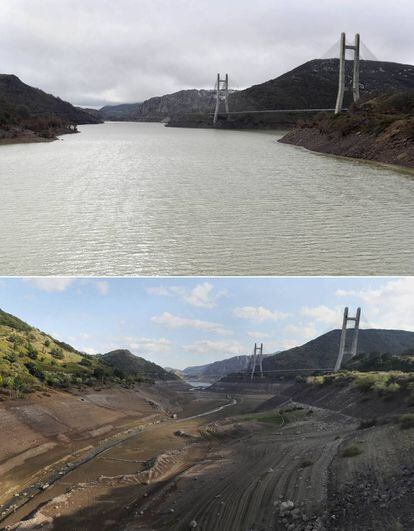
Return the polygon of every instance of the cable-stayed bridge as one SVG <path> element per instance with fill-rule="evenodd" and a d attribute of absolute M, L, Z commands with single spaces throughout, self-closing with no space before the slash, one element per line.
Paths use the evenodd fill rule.
<path fill-rule="evenodd" d="M 353 66 L 352 85 L 353 99 L 356 103 L 360 98 L 360 85 L 359 80 L 360 60 L 376 60 L 375 56 L 361 40 L 359 34 L 356 34 L 353 43 L 347 42 L 345 33 L 342 33 L 340 39 L 326 52 L 322 58 L 336 58 L 339 54 L 338 85 L 338 90 L 335 108 L 309 108 L 287 109 L 240 110 L 231 110 L 229 106 L 229 94 L 231 93 L 229 85 L 229 75 L 226 73 L 224 77 L 218 74 L 214 89 L 216 96 L 215 110 L 210 114 L 213 118 L 213 124 L 216 125 L 219 119 L 226 119 L 236 115 L 273 113 L 276 114 L 295 114 L 325 112 L 335 112 L 335 115 L 347 110 L 343 108 L 343 103 L 345 88 L 345 64 L 348 57 L 352 60 Z"/>

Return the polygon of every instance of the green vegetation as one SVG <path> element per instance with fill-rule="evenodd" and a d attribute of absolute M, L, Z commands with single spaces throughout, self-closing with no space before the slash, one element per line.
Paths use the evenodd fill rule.
<path fill-rule="evenodd" d="M 30 332 L 31 328 L 28 324 L 23 321 L 12 315 L 7 313 L 0 309 L 0 326 L 4 326 L 9 327 L 17 331 L 26 332 Z M 15 336 L 16 340 L 20 340 L 18 336 Z"/>
<path fill-rule="evenodd" d="M 357 445 L 352 445 L 344 449 L 341 455 L 345 458 L 354 457 L 359 455 L 363 452 L 362 451 Z"/>
<path fill-rule="evenodd" d="M 399 418 L 400 427 L 401 429 L 405 429 L 414 428 L 414 414 L 410 413 L 402 415 Z"/>
<path fill-rule="evenodd" d="M 351 385 L 363 393 L 374 393 L 386 400 L 390 400 L 397 396 L 404 398 L 408 405 L 414 405 L 414 372 L 410 373 L 398 371 L 378 372 L 341 371 L 327 374 L 326 375 L 310 376 L 306 378 L 306 384 L 319 386 L 334 385 L 344 386 Z"/>
<path fill-rule="evenodd" d="M 117 384 L 127 388 L 132 387 L 138 382 L 153 382 L 164 369 L 139 357 L 140 370 L 123 371 L 114 366 L 102 357 L 89 355 L 79 352 L 71 346 L 57 340 L 30 326 L 19 319 L 5 312 L 0 309 L 0 400 L 7 398 L 18 398 L 27 393 L 47 388 L 68 389 L 75 387 L 111 385 Z M 172 374 L 170 379 L 175 378 Z"/>
<path fill-rule="evenodd" d="M 365 133 L 371 135 L 378 136 L 387 131 L 391 133 L 395 127 L 400 134 L 409 139 L 414 139 L 414 91 L 411 91 L 395 93 L 391 95 L 387 94 L 379 96 L 351 105 L 348 112 L 334 116 L 330 113 L 320 113 L 309 122 L 303 121 L 298 125 L 303 128 L 312 127 L 316 127 L 320 133 L 330 135 L 334 134 L 343 137 L 353 134 L 358 134 Z"/>
<path fill-rule="evenodd" d="M 394 355 L 390 353 L 384 353 L 374 352 L 367 354 L 359 354 L 357 355 L 345 365 L 345 369 L 352 370 L 357 370 L 361 372 L 374 371 L 391 371 L 414 372 L 414 349 L 410 349 L 410 350 L 401 355 Z"/>
<path fill-rule="evenodd" d="M 269 425 L 276 426 L 280 426 L 284 424 L 289 422 L 288 418 L 282 415 L 281 413 L 272 411 L 265 411 L 267 412 L 260 413 L 253 415 L 249 415 L 244 419 L 249 420 L 255 420 Z"/>

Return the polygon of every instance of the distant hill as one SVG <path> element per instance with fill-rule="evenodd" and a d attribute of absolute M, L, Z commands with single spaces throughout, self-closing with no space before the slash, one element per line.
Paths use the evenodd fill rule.
<path fill-rule="evenodd" d="M 115 351 L 101 357 L 88 355 L 77 350 L 71 346 L 31 326 L 20 319 L 0 309 L 0 400 L 4 397 L 18 397 L 25 393 L 49 387 L 63 389 L 118 385 L 129 387 L 138 382 L 152 382 L 156 379 L 175 379 L 176 377 L 155 364 L 133 355 L 127 351 Z"/>
<path fill-rule="evenodd" d="M 333 330 L 302 345 L 265 358 L 263 362 L 263 371 L 284 371 L 303 369 L 333 369 L 338 354 L 341 330 Z M 356 353 L 388 353 L 399 355 L 406 353 L 410 349 L 414 350 L 414 332 L 400 330 L 368 329 L 359 331 L 358 349 Z M 353 334 L 351 329 L 347 335 L 346 347 L 349 351 L 352 340 Z M 266 377 L 271 378 L 277 373 L 269 372 Z M 238 379 L 238 374 L 232 375 L 227 379 Z M 345 356 L 344 365 L 350 360 Z"/>
<path fill-rule="evenodd" d="M 314 59 L 303 64 L 294 69 L 271 80 L 238 91 L 230 90 L 229 99 L 230 110 L 237 111 L 275 110 L 280 109 L 334 108 L 337 96 L 339 59 Z M 158 97 L 151 98 L 141 103 L 107 106 L 99 110 L 104 120 L 150 121 L 167 121 L 174 126 L 211 126 L 212 119 L 203 115 L 214 112 L 215 102 L 215 92 L 211 90 L 202 90 L 190 89 Z M 360 76 L 361 96 L 366 97 L 382 93 L 392 93 L 414 89 L 414 66 L 390 62 L 376 61 L 360 61 Z M 270 127 L 275 124 L 293 124 L 300 118 L 309 116 L 309 114 L 269 114 L 252 114 L 233 116 L 230 121 L 221 123 L 222 127 L 238 128 L 249 127 Z M 351 82 L 352 66 L 351 61 L 346 61 L 346 82 L 349 87 Z M 350 105 L 352 99 L 352 91 L 345 91 L 344 106 Z"/>
<path fill-rule="evenodd" d="M 175 93 L 157 97 L 153 97 L 141 103 L 133 104 L 127 104 L 112 106 L 106 106 L 100 109 L 100 113 L 103 119 L 108 120 L 120 120 L 135 121 L 160 122 L 177 113 L 188 112 L 200 113 L 211 112 L 215 104 L 215 93 L 211 90 L 201 90 L 191 89 L 189 90 L 182 90 Z"/>
<path fill-rule="evenodd" d="M 37 88 L 32 87 L 24 83 L 16 75 L 0 74 L 0 100 L 15 108 L 19 115 L 41 116 L 52 115 L 65 121 L 77 124 L 83 124 L 100 123 L 99 118 L 93 116 L 89 113 L 66 102 Z M 1 102 L 0 104 L 0 113 L 1 111 Z"/>
<path fill-rule="evenodd" d="M 126 375 L 136 375 L 145 378 L 149 378 L 155 380 L 177 380 L 178 376 L 164 369 L 158 365 L 133 354 L 129 350 L 119 349 L 107 353 L 100 356 L 100 359 L 109 365 L 121 371 Z"/>
<path fill-rule="evenodd" d="M 337 92 L 339 63 L 338 59 L 314 59 L 276 78 L 229 95 L 229 103 L 230 111 L 253 111 L 295 109 L 331 109 L 335 107 Z M 360 61 L 360 79 L 361 97 L 365 98 L 384 93 L 391 93 L 414 90 L 414 66 L 391 62 L 373 61 Z M 223 119 L 219 125 L 226 128 L 270 128 L 276 125 L 293 125 L 300 119 L 309 118 L 312 113 L 292 114 L 286 113 L 243 114 L 232 116 L 230 120 Z M 206 117 L 196 116 L 185 116 L 177 114 L 170 120 L 170 125 L 177 126 L 207 126 Z M 348 88 L 351 83 L 352 62 L 346 61 L 346 81 Z M 352 93 L 348 89 L 345 93 L 344 106 L 348 106 L 352 100 Z M 183 112 L 189 112 L 186 108 Z"/>
<path fill-rule="evenodd" d="M 337 94 L 338 84 L 339 59 L 315 59 L 305 63 L 290 71 L 276 78 L 237 92 L 229 97 L 230 106 L 235 110 L 292 109 L 317 108 L 334 108 Z M 414 66 L 391 62 L 375 61 L 362 61 L 360 63 L 360 77 L 361 95 L 365 96 L 374 94 L 398 92 L 414 89 Z M 346 85 L 351 86 L 352 61 L 346 61 Z M 352 92 L 348 90 L 345 94 L 344 105 L 350 104 L 352 100 Z"/>
<path fill-rule="evenodd" d="M 214 362 L 200 366 L 194 366 L 186 368 L 182 371 L 185 378 L 198 378 L 202 379 L 205 378 L 215 380 L 232 373 L 247 370 L 251 356 L 245 355 L 239 355 L 223 360 Z M 264 358 L 265 358 L 272 355 L 265 355 Z"/>
<path fill-rule="evenodd" d="M 126 121 L 130 120 L 132 115 L 137 111 L 141 103 L 128 103 L 130 104 L 108 105 L 103 107 L 98 111 L 100 116 L 103 120 L 112 121 Z"/>

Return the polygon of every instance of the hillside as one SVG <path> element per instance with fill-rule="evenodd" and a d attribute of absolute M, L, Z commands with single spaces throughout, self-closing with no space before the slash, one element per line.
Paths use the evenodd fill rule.
<path fill-rule="evenodd" d="M 56 339 L 49 335 L 34 328 L 12 315 L 0 310 L 0 397 L 18 398 L 26 393 L 48 387 L 62 389 L 102 386 L 120 385 L 128 387 L 137 382 L 151 382 L 157 379 L 172 380 L 176 377 L 168 373 L 158 366 L 141 358 L 136 357 L 126 351 L 115 351 L 104 357 L 92 356 L 79 352 L 71 346 Z M 119 366 L 112 361 L 118 361 Z"/>
<path fill-rule="evenodd" d="M 106 106 L 100 109 L 100 114 L 104 120 L 124 120 L 129 121 L 160 122 L 165 120 L 175 114 L 184 112 L 199 113 L 211 112 L 215 104 L 215 93 L 210 90 L 201 90 L 192 89 L 188 90 L 182 90 L 174 93 L 148 99 L 141 103 L 110 106 Z"/>
<path fill-rule="evenodd" d="M 336 101 L 338 82 L 338 59 L 316 59 L 307 62 L 288 72 L 276 78 L 229 95 L 229 103 L 230 111 L 293 109 L 333 109 Z M 414 66 L 390 62 L 372 61 L 360 61 L 360 78 L 361 96 L 365 98 L 382 93 L 392 93 L 410 90 L 414 90 Z M 308 113 L 298 114 L 245 114 L 233 117 L 229 120 L 223 119 L 218 125 L 227 128 L 270 128 L 282 125 L 294 125 L 298 119 L 305 119 L 313 115 Z M 169 125 L 178 126 L 202 126 L 211 125 L 211 120 L 207 122 L 207 117 L 196 115 L 189 117 L 175 115 Z M 350 87 L 351 81 L 352 62 L 346 61 L 346 84 Z M 345 92 L 344 107 L 350 105 L 352 98 L 351 90 Z M 180 112 L 189 112 L 185 109 Z"/>
<path fill-rule="evenodd" d="M 0 74 L 0 142 L 5 143 L 18 140 L 23 141 L 35 141 L 55 139 L 57 135 L 76 132 L 76 126 L 80 124 L 94 124 L 101 123 L 101 119 L 92 112 L 75 107 L 69 103 L 62 100 L 39 89 L 30 86 L 24 83 L 15 75 Z"/>
<path fill-rule="evenodd" d="M 103 120 L 110 121 L 131 121 L 131 115 L 135 113 L 138 109 L 141 103 L 129 103 L 131 104 L 108 105 L 103 107 L 98 111 L 99 115 Z"/>
<path fill-rule="evenodd" d="M 230 111 L 255 111 L 285 109 L 321 109 L 334 107 L 337 93 L 339 64 L 338 59 L 314 59 L 276 78 L 243 90 L 235 91 L 230 88 L 229 99 Z M 147 121 L 167 121 L 170 126 L 184 126 L 201 127 L 212 126 L 212 115 L 215 105 L 215 94 L 213 90 L 181 90 L 175 93 L 149 99 L 141 103 L 106 106 L 100 109 L 100 115 L 106 120 Z M 390 62 L 372 61 L 361 61 L 360 72 L 361 93 L 364 98 L 382 93 L 391 93 L 410 90 L 414 90 L 414 66 Z M 226 128 L 269 128 L 284 125 L 293 126 L 298 119 L 308 118 L 310 113 L 294 114 L 270 114 L 249 114 L 234 116 L 229 120 L 220 120 L 219 125 Z M 351 85 L 352 62 L 346 61 L 346 84 Z M 346 91 L 343 105 L 348 106 L 352 101 L 352 91 Z"/>
<path fill-rule="evenodd" d="M 339 63 L 338 59 L 316 59 L 307 62 L 292 70 L 272 80 L 251 87 L 233 94 L 229 99 L 232 109 L 240 110 L 324 108 L 334 108 L 337 94 Z M 361 60 L 360 65 L 360 83 L 362 96 L 381 93 L 402 91 L 414 89 L 414 66 L 390 62 L 372 61 Z M 352 62 L 346 61 L 346 85 L 351 86 Z M 344 106 L 348 106 L 352 100 L 352 91 L 345 91 Z"/>
<path fill-rule="evenodd" d="M 388 95 L 384 95 L 363 101 L 357 105 L 352 105 L 348 112 L 337 116 L 322 114 L 317 115 L 314 119 L 303 122 L 283 137 L 280 142 L 301 146 L 317 152 L 370 160 L 414 168 L 414 90 Z"/>
<path fill-rule="evenodd" d="M 135 121 L 162 121 L 177 113 L 185 112 L 194 113 L 203 113 L 208 112 L 214 109 L 215 99 L 215 93 L 210 90 L 200 90 L 192 89 L 179 91 L 175 93 L 149 99 L 140 104 L 136 110 L 131 113 L 131 119 Z"/>
<path fill-rule="evenodd" d="M 189 378 L 196 378 L 216 380 L 231 373 L 245 371 L 249 364 L 250 356 L 245 355 L 241 355 L 199 366 L 194 366 L 183 369 L 184 377 Z"/>
<path fill-rule="evenodd" d="M 75 107 L 69 103 L 64 101 L 37 88 L 32 87 L 24 83 L 16 75 L 0 74 L 0 98 L 17 109 L 21 112 L 26 112 L 31 116 L 38 116 L 53 115 L 65 121 L 80 125 L 81 124 L 99 123 L 101 121 L 84 110 Z"/>
<path fill-rule="evenodd" d="M 263 370 L 267 371 L 307 369 L 333 369 L 338 354 L 341 330 L 333 330 L 304 344 L 268 357 L 263 360 Z M 368 329 L 359 331 L 358 354 L 367 353 L 391 353 L 395 355 L 400 355 L 410 351 L 414 352 L 414 332 L 398 330 Z M 349 350 L 352 340 L 352 331 L 347 336 L 346 348 Z M 240 375 L 232 375 L 226 378 L 230 381 L 240 379 Z M 267 378 L 277 377 L 275 373 L 269 371 Z M 345 355 L 344 365 L 349 361 Z M 287 371 L 282 374 L 289 374 Z"/>
<path fill-rule="evenodd" d="M 178 376 L 164 369 L 158 365 L 143 358 L 132 354 L 129 350 L 119 349 L 107 353 L 100 356 L 100 359 L 104 361 L 107 364 L 122 372 L 126 375 L 133 375 L 142 378 L 147 378 L 157 380 L 179 380 Z"/>

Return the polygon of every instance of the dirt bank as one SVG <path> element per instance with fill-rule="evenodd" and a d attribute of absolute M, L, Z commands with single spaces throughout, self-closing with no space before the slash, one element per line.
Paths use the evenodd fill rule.
<path fill-rule="evenodd" d="M 42 481 L 41 475 L 51 473 L 53 463 L 67 461 L 119 433 L 127 432 L 140 424 L 171 416 L 171 412 L 179 413 L 187 402 L 193 401 L 193 396 L 187 392 L 187 386 L 176 383 L 157 385 L 142 385 L 132 390 L 119 388 L 95 390 L 84 392 L 72 393 L 53 391 L 46 393 L 33 393 L 27 399 L 10 400 L 0 404 L 0 504 L 15 493 Z M 198 412 L 194 400 L 193 411 Z"/>
<path fill-rule="evenodd" d="M 328 154 L 372 161 L 410 168 L 414 168 L 414 141 L 409 143 L 405 137 L 401 137 L 397 132 L 394 136 L 391 131 L 379 137 L 372 135 L 354 133 L 344 137 L 336 136 L 321 132 L 317 127 L 311 127 L 307 128 L 297 128 L 287 133 L 279 142 L 303 147 L 312 151 Z"/>
<path fill-rule="evenodd" d="M 353 106 L 346 112 L 337 116 L 325 114 L 318 115 L 312 120 L 303 121 L 298 126 L 283 137 L 279 142 L 300 146 L 317 152 L 373 161 L 410 168 L 414 168 L 414 92 L 381 96 Z"/>

